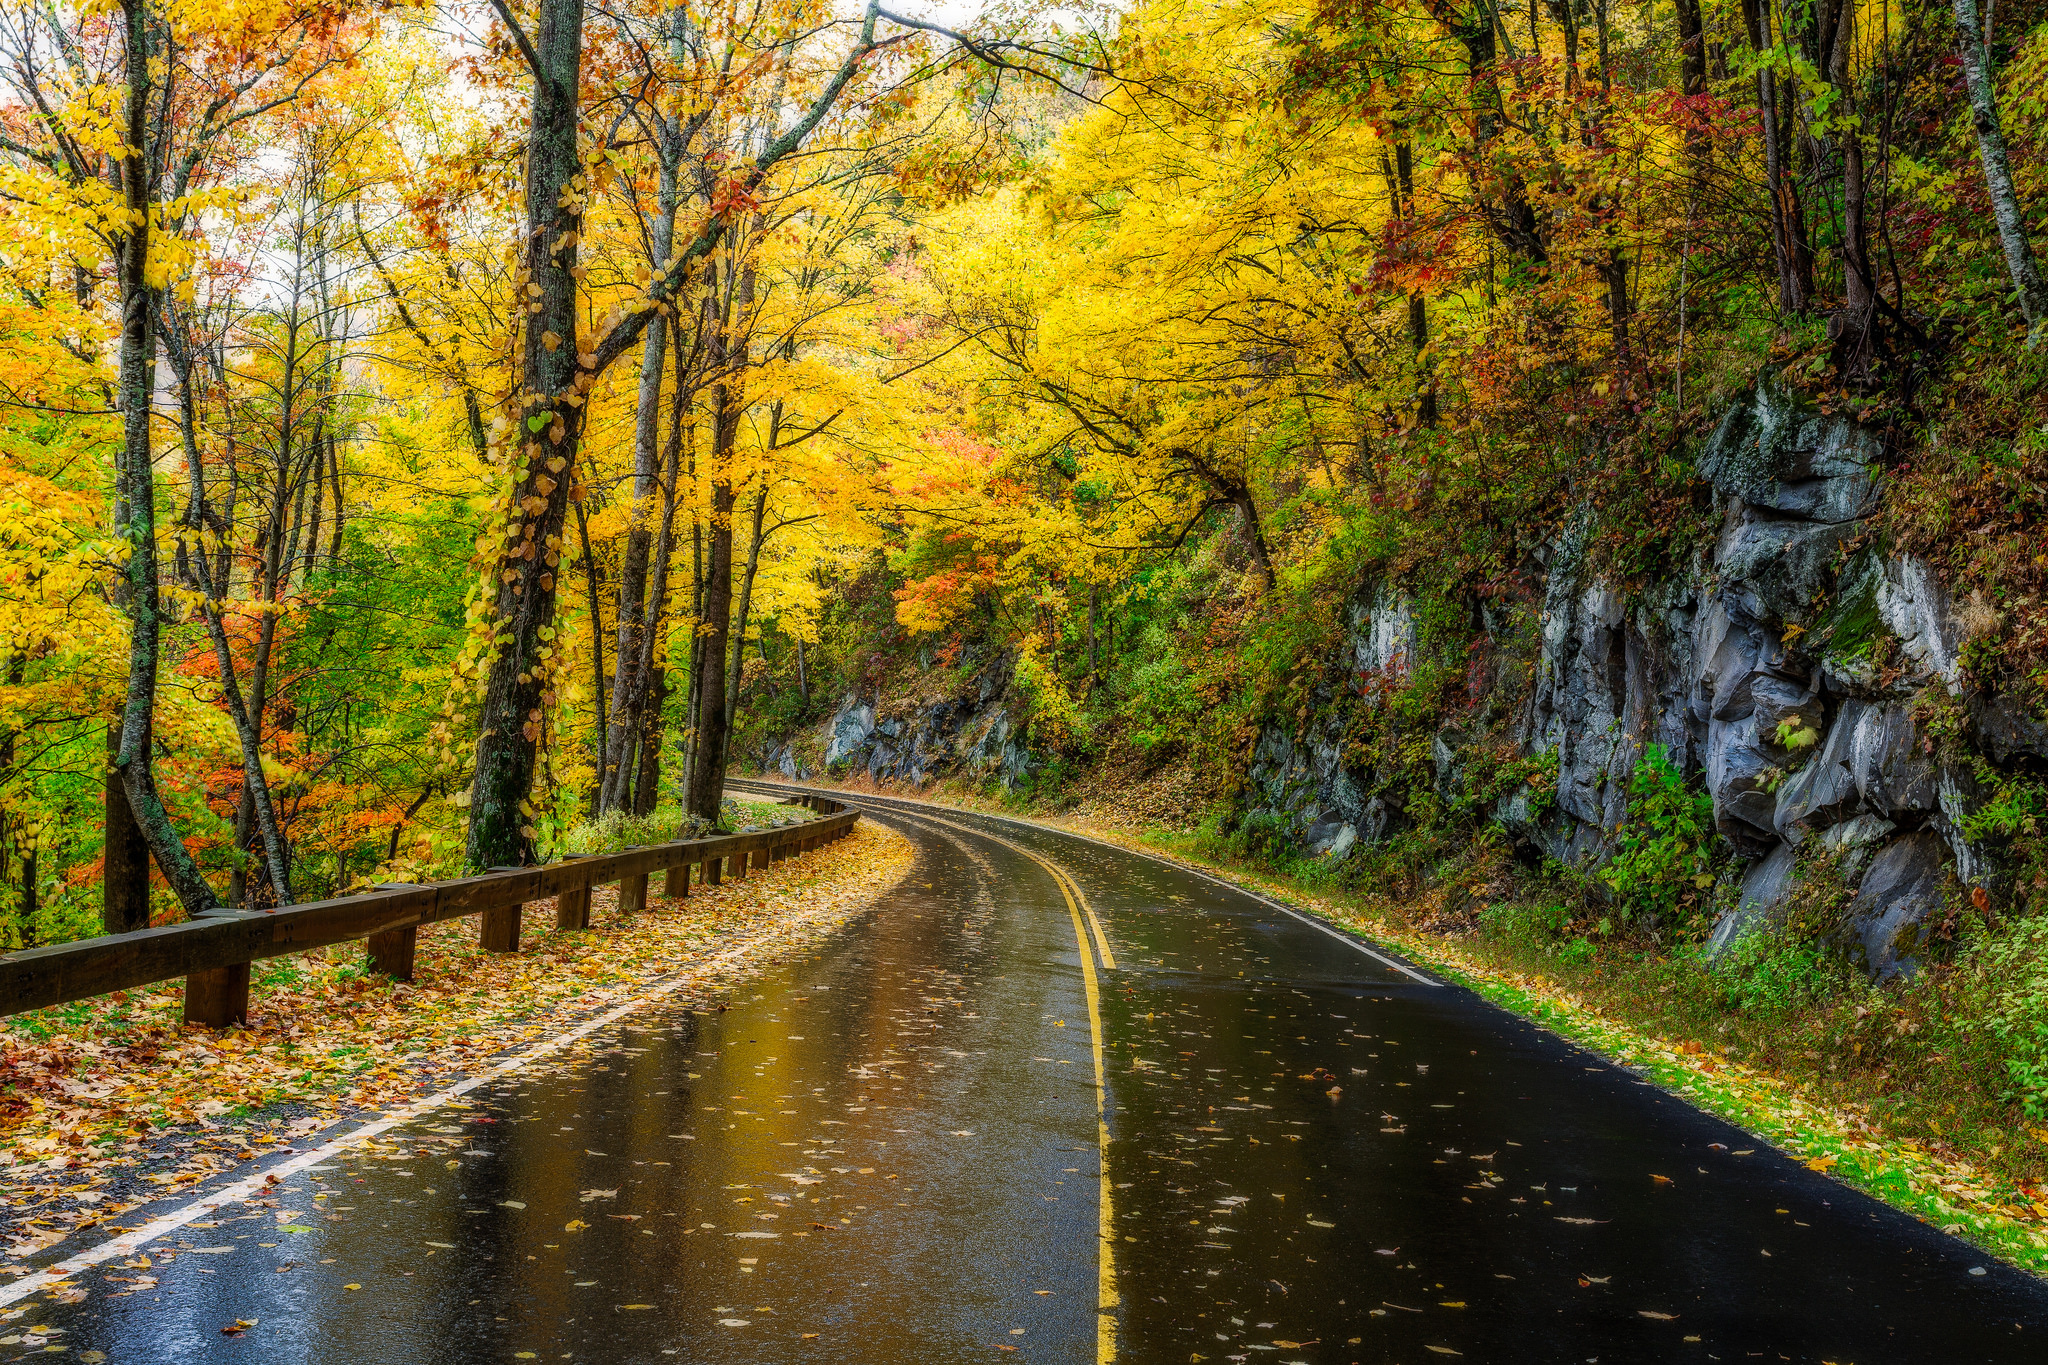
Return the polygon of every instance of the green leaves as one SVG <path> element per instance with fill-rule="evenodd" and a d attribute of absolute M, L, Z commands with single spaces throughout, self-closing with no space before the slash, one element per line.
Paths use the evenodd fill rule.
<path fill-rule="evenodd" d="M 1650 745 L 1645 749 L 1629 779 L 1629 814 L 1620 832 L 1618 855 L 1596 875 L 1616 894 L 1620 919 L 1629 920 L 1668 914 L 1710 885 L 1713 838 L 1712 798 L 1704 792 L 1688 791 L 1683 771 L 1672 762 L 1664 746 Z"/>

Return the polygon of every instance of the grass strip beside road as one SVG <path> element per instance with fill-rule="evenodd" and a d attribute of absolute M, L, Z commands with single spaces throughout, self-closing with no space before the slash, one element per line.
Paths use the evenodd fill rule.
<path fill-rule="evenodd" d="M 1376 911 L 1369 897 L 1335 898 L 1307 890 L 1288 878 L 1266 876 L 1189 854 L 1180 835 L 1152 828 L 1137 836 L 1128 830 L 1067 817 L 1046 824 L 1195 867 L 1381 942 L 1493 1002 L 1623 1066 L 1767 1141 L 1808 1165 L 2035 1274 L 2048 1276 L 2048 1204 L 2018 1183 L 2001 1179 L 1975 1163 L 1915 1140 L 1884 1134 L 1861 1113 L 1810 1095 L 1796 1080 L 1743 1064 L 1694 1039 L 1666 1037 L 1605 1009 L 1586 994 L 1471 951 L 1465 940 L 1421 931 L 1401 917 Z"/>
<path fill-rule="evenodd" d="M 1435 933 L 1421 927 L 1440 918 L 1442 889 L 1425 892 L 1413 904 L 1351 889 L 1332 891 L 1289 876 L 1258 871 L 1214 857 L 1191 834 L 1147 821 L 1090 819 L 1085 813 L 1040 818 L 1031 821 L 1200 870 L 1396 949 L 1443 976 L 1719 1115 L 1810 1166 L 2028 1271 L 2048 1277 L 2048 1191 L 2035 1182 L 2025 1155 L 2009 1149 L 2039 1145 L 2048 1139 L 2015 1115 L 2007 1138 L 2007 1170 L 1973 1157 L 1971 1146 L 1900 1135 L 1855 1099 L 1858 1090 L 1877 1083 L 1866 1072 L 1836 1078 L 1834 1094 L 1823 1094 L 1815 1079 L 1741 1061 L 1709 1029 L 1673 1029 L 1670 1015 L 1637 1008 L 1639 992 L 1583 973 L 1571 983 L 1482 936 Z M 947 791 L 945 802 L 931 803 L 1017 818 L 1012 809 L 967 792 Z M 1998 1146 L 1974 1154 L 1996 1158 Z M 875 794 L 918 800 L 878 789 Z"/>

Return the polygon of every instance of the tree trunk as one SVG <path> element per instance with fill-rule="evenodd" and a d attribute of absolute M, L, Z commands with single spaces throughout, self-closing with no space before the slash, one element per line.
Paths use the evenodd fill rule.
<path fill-rule="evenodd" d="M 295 544 L 282 544 L 281 514 L 289 488 L 291 364 L 286 368 L 286 419 L 281 425 L 281 452 L 262 566 L 252 588 L 269 609 L 263 617 L 246 705 L 222 611 L 230 586 L 225 576 L 215 577 L 202 543 L 195 548 L 186 541 L 187 534 L 198 540 L 208 520 L 204 467 L 198 440 L 199 393 L 192 338 L 173 317 L 167 334 L 179 400 L 179 426 L 189 473 L 188 497 L 176 550 L 179 573 L 200 595 L 200 611 L 221 676 L 222 692 L 242 753 L 243 783 L 235 824 L 237 852 L 246 856 L 261 844 L 259 886 L 268 885 L 272 904 L 291 904 L 288 854 L 261 762 L 262 719 L 266 707 L 270 659 L 275 647 L 279 579 L 289 579 L 296 557 Z M 230 873 L 229 901 L 246 908 L 252 904 L 249 879 L 240 861 Z M 304 481 L 299 480 L 294 505 L 303 497 Z"/>
<path fill-rule="evenodd" d="M 1810 273 L 1801 269 L 1800 239 L 1804 236 L 1797 228 L 1803 214 L 1786 163 L 1786 141 L 1775 74 L 1768 64 L 1759 64 L 1756 79 L 1767 187 L 1771 203 L 1772 243 L 1779 290 L 1780 312 L 1792 317 L 1805 313 L 1811 296 Z M 1752 48 L 1760 53 L 1773 44 L 1769 0 L 1744 0 L 1743 13 Z"/>
<path fill-rule="evenodd" d="M 596 729 L 592 757 L 595 777 L 590 795 L 589 815 L 594 817 L 601 812 L 602 782 L 608 750 L 606 684 L 607 676 L 604 662 L 599 573 L 594 557 L 588 531 L 588 520 L 581 502 L 574 505 L 585 575 L 592 653 Z"/>
<path fill-rule="evenodd" d="M 1256 506 L 1248 489 L 1240 485 L 1231 499 L 1239 511 L 1248 537 L 1252 556 L 1264 586 L 1270 592 L 1276 585 L 1276 579 Z"/>
<path fill-rule="evenodd" d="M 317 570 L 324 513 L 326 482 L 325 474 L 326 452 L 323 420 L 316 418 L 314 438 L 310 448 L 311 458 L 309 462 L 312 502 L 304 539 L 306 548 L 301 583 Z"/>
<path fill-rule="evenodd" d="M 2025 217 L 2015 189 L 2003 135 L 1987 35 L 1980 30 L 1975 0 L 1953 0 L 1958 50 L 1964 70 L 1982 169 L 2007 266 L 2029 331 L 2028 348 L 2040 346 L 2048 321 L 2048 292 L 2038 268 L 2027 233 Z"/>
<path fill-rule="evenodd" d="M 1682 93 L 1689 98 L 1704 93 L 1706 86 L 1707 58 L 1699 0 L 1675 0 L 1674 7 L 1680 49 Z"/>
<path fill-rule="evenodd" d="M 129 807 L 127 795 L 116 764 L 122 731 L 119 723 L 110 724 L 107 734 L 107 763 L 104 799 L 103 899 L 102 918 L 104 933 L 127 933 L 147 927 L 149 918 L 149 847 Z"/>
<path fill-rule="evenodd" d="M 329 544 L 328 557 L 330 568 L 338 570 L 340 566 L 345 520 L 338 441 L 330 429 L 326 441 L 327 467 L 332 480 L 333 498 L 333 528 Z"/>
<path fill-rule="evenodd" d="M 629 675 L 639 666 L 646 629 L 648 566 L 653 537 L 650 521 L 659 455 L 659 429 L 667 331 L 664 318 L 657 317 L 649 325 L 644 343 L 636 415 L 633 495 L 618 587 L 614 674 L 605 763 L 600 776 L 600 811 L 626 808 L 631 804 L 632 774 L 626 764 L 625 737 L 636 730 L 645 682 Z"/>
<path fill-rule="evenodd" d="M 160 658 L 161 609 L 155 515 L 155 487 L 150 420 L 155 385 L 157 289 L 146 273 L 154 182 L 147 150 L 152 144 L 151 103 L 152 24 L 144 0 L 122 0 L 126 84 L 125 145 L 116 165 L 129 228 L 117 241 L 116 270 L 122 305 L 118 384 L 123 418 L 123 442 L 117 465 L 117 504 L 122 515 L 115 530 L 129 546 L 122 587 L 131 621 L 129 672 L 116 765 L 132 813 L 159 867 L 190 915 L 217 908 L 217 897 L 177 832 L 155 784 L 153 714 Z"/>
<path fill-rule="evenodd" d="M 706 577 L 704 531 L 702 524 L 692 519 L 692 623 L 687 691 L 684 710 L 685 726 L 685 753 L 683 790 L 686 809 L 695 789 L 702 691 L 701 684 L 703 647 L 702 626 L 706 618 L 705 603 Z"/>
<path fill-rule="evenodd" d="M 698 665 L 696 740 L 688 802 L 690 813 L 712 821 L 719 819 L 730 736 L 730 712 L 727 699 L 727 654 L 731 632 L 733 557 L 733 516 L 737 503 L 733 465 L 742 410 L 748 345 L 744 333 L 751 302 L 751 271 L 735 269 L 734 253 L 728 250 L 723 273 L 733 292 L 706 324 L 707 356 L 711 373 L 721 376 L 712 387 L 714 419 L 710 474 L 711 484 L 710 532 L 699 635 L 702 650 Z"/>
<path fill-rule="evenodd" d="M 505 545 L 496 573 L 493 629 L 499 640 L 488 673 L 470 802 L 467 856 L 472 868 L 530 863 L 533 835 L 529 801 L 546 708 L 554 701 L 550 660 L 541 659 L 542 630 L 552 630 L 561 544 L 583 417 L 583 396 L 595 372 L 580 367 L 575 262 L 585 194 L 577 141 L 583 0 L 540 0 L 534 53 L 535 81 L 526 173 L 526 237 L 518 287 L 530 286 L 521 353 L 523 419 L 513 435 L 519 443 Z"/>
<path fill-rule="evenodd" d="M 1465 50 L 1475 106 L 1473 160 L 1482 162 L 1505 117 L 1498 83 L 1497 38 L 1492 5 L 1488 2 L 1466 13 L 1441 6 L 1432 10 Z M 1542 228 L 1522 178 L 1511 169 L 1505 170 L 1501 203 L 1481 203 L 1497 240 L 1515 255 L 1537 266 L 1547 263 L 1548 253 Z M 1575 17 L 1564 24 L 1571 70 L 1567 79 L 1576 85 L 1577 30 Z M 1563 10 L 1569 16 L 1569 0 Z"/>
<path fill-rule="evenodd" d="M 1843 373 L 1858 373 L 1867 367 L 1875 349 L 1879 302 L 1875 274 L 1869 254 L 1869 200 L 1862 131 L 1856 118 L 1839 120 L 1835 136 L 1841 161 L 1843 305 L 1831 328 L 1844 362 Z M 1853 0 L 1842 0 L 1836 14 L 1837 27 L 1826 69 L 1848 115 L 1857 113 L 1853 75 L 1856 5 Z"/>
<path fill-rule="evenodd" d="M 1428 370 L 1427 351 L 1429 336 L 1426 300 L 1420 292 L 1414 292 L 1408 298 L 1407 325 L 1412 357 L 1417 370 L 1416 423 L 1419 428 L 1432 429 L 1438 424 L 1439 416 L 1436 387 Z M 1396 145 L 1394 163 L 1396 179 L 1395 196 L 1404 232 L 1412 230 L 1415 213 L 1412 145 L 1405 137 Z"/>
<path fill-rule="evenodd" d="M 1092 680 L 1097 677 L 1099 665 L 1098 623 L 1099 607 L 1099 593 L 1096 585 L 1091 584 L 1089 589 L 1088 606 L 1088 677 Z"/>
<path fill-rule="evenodd" d="M 664 709 L 667 695 L 666 670 L 658 665 L 653 670 L 642 708 L 642 727 L 640 736 L 638 770 L 632 807 L 633 813 L 640 816 L 650 815 L 659 804 L 660 759 L 665 726 Z"/>
<path fill-rule="evenodd" d="M 711 519 L 697 688 L 697 738 L 688 805 L 690 813 L 715 822 L 720 812 L 729 731 L 726 723 L 725 664 L 731 609 L 734 493 L 726 460 L 714 456 Z M 737 412 L 727 412 L 726 386 L 719 384 L 719 446 L 726 446 L 725 427 L 737 424 Z"/>
<path fill-rule="evenodd" d="M 744 662 L 743 654 L 750 614 L 751 600 L 759 565 L 759 559 L 764 540 L 763 529 L 767 491 L 765 479 L 755 498 L 750 518 L 748 547 L 739 594 L 733 631 L 734 639 L 726 691 L 726 724 L 729 730 L 735 722 Z"/>

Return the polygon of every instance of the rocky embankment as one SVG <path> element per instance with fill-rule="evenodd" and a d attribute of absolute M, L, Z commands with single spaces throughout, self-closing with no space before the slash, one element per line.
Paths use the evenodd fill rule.
<path fill-rule="evenodd" d="M 1584 870 L 1613 855 L 1636 762 L 1652 744 L 1711 793 L 1716 826 L 1739 860 L 1740 894 L 1725 898 L 1710 943 L 1717 951 L 1747 929 L 1781 918 L 1802 874 L 1825 857 L 1854 894 L 1839 930 L 1875 977 L 1911 971 L 1953 898 L 2000 890 L 1997 856 L 1966 832 L 1986 771 L 2048 759 L 2048 725 L 2014 698 L 1968 688 L 1959 655 L 1990 613 L 1981 603 L 1953 603 L 1927 563 L 1887 551 L 1875 526 L 1884 454 L 1868 431 L 1805 407 L 1769 378 L 1726 414 L 1699 460 L 1721 528 L 1687 573 L 1630 600 L 1586 566 L 1575 534 L 1544 547 L 1510 589 L 1473 606 L 1464 700 L 1431 741 L 1433 786 L 1446 799 L 1475 791 L 1474 770 L 1506 749 L 1541 762 L 1547 778 L 1493 798 L 1490 814 L 1528 848 Z M 1414 770 L 1390 771 L 1353 740 L 1372 700 L 1406 684 L 1417 647 L 1413 605 L 1398 585 L 1369 581 L 1347 604 L 1346 629 L 1304 722 L 1266 725 L 1255 744 L 1245 799 L 1251 813 L 1283 824 L 1309 852 L 1336 860 L 1411 825 Z M 1006 664 L 995 660 L 957 697 L 887 715 L 850 695 L 819 733 L 766 755 L 767 765 L 796 778 L 820 769 L 916 784 L 956 771 L 1013 785 L 1034 763 L 1018 736 Z"/>
<path fill-rule="evenodd" d="M 1012 786 L 1036 766 L 1011 717 L 1011 660 L 1005 655 L 987 663 L 960 693 L 935 702 L 905 706 L 879 715 L 876 702 L 849 693 L 814 735 L 800 735 L 774 747 L 761 758 L 764 770 L 778 771 L 792 780 L 806 780 L 823 772 L 842 777 L 863 774 L 872 780 L 920 786 L 940 775 L 966 773 Z"/>
<path fill-rule="evenodd" d="M 1997 891 L 1997 859 L 1965 832 L 1984 768 L 2048 758 L 2048 726 L 2015 699 L 1965 687 L 1958 656 L 1983 606 L 1952 603 L 1927 563 L 1886 552 L 1871 520 L 1879 501 L 1883 451 L 1865 430 L 1803 407 L 1768 379 L 1725 416 L 1700 459 L 1720 516 L 1720 535 L 1688 574 L 1631 603 L 1582 565 L 1572 537 L 1548 547 L 1530 593 L 1538 599 L 1532 687 L 1523 668 L 1496 667 L 1473 700 L 1475 713 L 1512 695 L 1508 732 L 1521 755 L 1555 755 L 1555 790 L 1524 787 L 1499 800 L 1495 815 L 1503 826 L 1561 863 L 1587 869 L 1609 857 L 1625 814 L 1628 780 L 1646 745 L 1661 745 L 1673 763 L 1705 780 L 1718 830 L 1743 862 L 1740 894 L 1721 910 L 1710 941 L 1714 950 L 1782 914 L 1805 867 L 1827 855 L 1854 892 L 1840 929 L 1875 977 L 1910 971 L 1951 896 Z M 1339 852 L 1353 840 L 1381 838 L 1399 825 L 1399 790 L 1343 763 L 1335 715 L 1298 733 L 1271 727 L 1261 735 L 1252 776 L 1263 807 L 1292 818 L 1311 847 Z M 1399 675 L 1413 632 L 1405 599 L 1377 584 L 1353 603 L 1348 664 Z M 1463 760 L 1459 727 L 1449 727 L 1433 743 L 1439 782 L 1454 785 Z"/>

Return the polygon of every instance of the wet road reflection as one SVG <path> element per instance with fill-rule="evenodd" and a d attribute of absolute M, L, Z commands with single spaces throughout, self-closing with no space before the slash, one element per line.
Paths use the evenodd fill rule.
<path fill-rule="evenodd" d="M 1088 894 L 1120 961 L 1105 993 L 1124 1357 L 1136 1361 L 1609 1361 L 2037 1361 L 2047 1356 L 2048 1286 L 1811 1171 L 1734 1128 L 1454 987 L 1421 984 L 1327 933 L 1201 875 L 1053 832 L 957 812 L 932 812 L 959 828 L 984 828 L 1057 861 Z"/>
<path fill-rule="evenodd" d="M 609 1029 L 573 1064 L 520 1076 L 270 1189 L 78 1281 L 93 1291 L 82 1305 L 36 1304 L 0 1326 L 0 1361 L 63 1347 L 87 1361 L 1092 1361 L 1097 1355 L 1099 1136 L 1088 1020 L 1074 926 L 1053 877 L 1004 839 L 1062 866 L 1099 916 L 1118 967 L 1101 973 L 1111 1141 L 1107 1163 L 1121 1361 L 1307 1362 L 1784 1360 L 1849 1362 L 2038 1360 L 2048 1298 L 2040 1284 L 1813 1173 L 1615 1068 L 1449 987 L 1414 979 L 1320 930 L 1196 874 L 1034 827 L 877 800 L 874 816 L 905 831 L 921 852 L 912 875 L 828 948 L 755 980 L 721 1010 L 651 1009 Z"/>
<path fill-rule="evenodd" d="M 77 1308 L 35 1306 L 5 1327 L 57 1326 L 49 1340 L 114 1362 L 225 1359 L 272 1362 L 950 1360 L 1004 1356 L 1053 1360 L 1092 1358 L 1095 1329 L 1097 1110 L 1074 941 L 1057 888 L 1016 855 L 943 831 L 921 837 L 916 868 L 860 925 L 811 958 L 758 978 L 723 1010 L 648 1012 L 604 1033 L 584 1060 L 561 1074 L 517 1076 L 366 1151 L 327 1162 L 184 1230 L 123 1265 L 78 1277 L 95 1292 Z M 0 1358 L 43 1349 L 26 1341 L 0 1347 Z"/>

